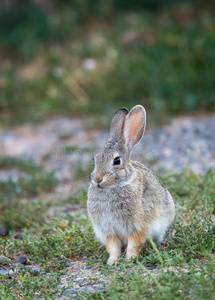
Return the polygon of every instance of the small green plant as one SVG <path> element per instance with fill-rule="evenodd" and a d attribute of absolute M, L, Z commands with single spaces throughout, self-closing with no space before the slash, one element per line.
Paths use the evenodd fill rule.
<path fill-rule="evenodd" d="M 38 198 L 36 200 L 33 198 L 46 193 L 51 192 L 57 183 L 57 181 L 54 172 L 48 172 L 40 165 L 35 164 L 34 161 L 7 157 L 2 157 L 0 160 L 0 169 L 10 169 L 19 171 L 17 180 L 9 179 L 5 181 L 0 181 L 0 206 L 2 212 L 0 216 L 0 224 L 5 225 L 9 229 L 19 229 L 30 225 L 31 223 L 36 221 L 41 222 L 43 219 L 43 214 L 41 214 L 42 206 L 44 210 L 46 205 L 41 205 L 42 201 Z"/>

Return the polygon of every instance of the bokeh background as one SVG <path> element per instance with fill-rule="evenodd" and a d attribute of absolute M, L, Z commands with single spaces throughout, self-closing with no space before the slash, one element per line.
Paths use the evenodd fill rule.
<path fill-rule="evenodd" d="M 215 239 L 215 20 L 215 1 L 201 0 L 192 1 L 166 0 L 0 0 L 0 299 L 125 299 L 207 299 L 214 299 L 215 262 L 214 257 Z M 95 238 L 86 210 L 87 192 L 93 167 L 93 154 L 105 144 L 112 115 L 121 107 L 132 108 L 136 103 L 145 106 L 147 113 L 147 126 L 145 135 L 133 154 L 138 160 L 157 173 L 162 183 L 170 190 L 176 205 L 176 218 L 173 231 L 174 239 L 169 239 L 166 246 L 153 249 L 145 243 L 138 259 L 140 263 L 127 262 L 123 254 L 117 267 L 109 268 L 106 263 L 108 254 Z"/>
<path fill-rule="evenodd" d="M 150 113 L 149 123 L 156 124 L 164 122 L 170 114 L 191 113 L 198 111 L 215 111 L 215 49 L 214 45 L 215 35 L 214 1 L 144 0 L 133 1 L 111 0 L 97 0 L 93 1 L 85 0 L 8 0 L 0 2 L 0 110 L 1 122 L 7 122 L 14 123 L 26 121 L 36 121 L 51 115 L 74 115 L 87 116 L 91 115 L 102 116 L 98 123 L 106 125 L 114 111 L 121 106 L 126 106 L 130 109 L 136 103 L 143 104 Z"/>

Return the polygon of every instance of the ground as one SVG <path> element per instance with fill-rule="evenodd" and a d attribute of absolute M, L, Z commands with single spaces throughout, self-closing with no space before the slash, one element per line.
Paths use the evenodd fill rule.
<path fill-rule="evenodd" d="M 145 298 L 156 299 L 214 299 L 215 275 L 214 271 L 215 221 L 215 170 L 215 138 L 214 134 L 215 118 L 209 115 L 198 115 L 194 117 L 186 116 L 174 118 L 170 123 L 158 129 L 147 130 L 144 138 L 135 151 L 134 156 L 159 174 L 162 181 L 169 189 L 173 196 L 176 206 L 176 219 L 173 232 L 173 238 L 168 237 L 167 246 L 158 248 L 144 245 L 137 260 L 128 263 L 123 254 L 117 266 L 108 266 L 106 262 L 108 256 L 105 248 L 96 241 L 86 211 L 86 195 L 92 163 L 93 153 L 104 145 L 107 135 L 106 130 L 96 129 L 94 118 L 54 118 L 35 125 L 25 125 L 0 130 L 1 157 L 0 162 L 0 204 L 1 210 L 0 225 L 0 299 L 30 299 L 34 298 L 51 299 L 67 299 L 71 298 L 86 299 L 141 299 Z"/>

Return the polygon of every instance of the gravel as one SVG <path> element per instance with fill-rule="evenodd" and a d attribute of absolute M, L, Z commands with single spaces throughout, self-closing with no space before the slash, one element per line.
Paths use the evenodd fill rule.
<path fill-rule="evenodd" d="M 66 295 L 76 295 L 77 292 L 80 293 L 84 291 L 91 292 L 93 292 L 97 290 L 102 290 L 104 285 L 109 283 L 106 277 L 102 274 L 99 266 L 93 266 L 89 268 L 89 266 L 87 266 L 87 257 L 84 257 L 76 261 L 73 261 L 72 267 L 68 267 L 67 272 L 66 274 L 60 277 L 60 282 L 58 286 L 59 290 L 64 288 L 65 290 L 63 294 Z"/>
<path fill-rule="evenodd" d="M 92 155 L 92 151 L 88 150 L 81 151 L 77 149 L 97 149 L 103 148 L 109 133 L 100 130 L 92 129 L 92 119 L 65 118 L 51 119 L 37 126 L 29 125 L 23 126 L 7 130 L 0 130 L 0 147 L 2 155 L 7 155 L 15 157 L 26 156 L 34 158 L 37 161 L 41 161 L 47 154 L 49 157 L 46 162 L 47 167 L 51 169 L 55 168 L 59 170 L 59 177 L 63 180 L 71 180 L 70 166 L 72 162 L 76 161 L 87 162 Z M 182 116 L 173 118 L 170 124 L 157 129 L 150 130 L 146 128 L 145 136 L 135 149 L 135 155 L 144 156 L 146 163 L 153 164 L 154 168 L 163 168 L 167 170 L 178 170 L 187 167 L 191 168 L 195 173 L 203 172 L 209 168 L 215 168 L 215 115 L 198 116 Z M 68 145 L 72 150 L 68 151 Z M 66 137 L 63 140 L 62 136 Z"/>
<path fill-rule="evenodd" d="M 74 175 L 71 171 L 71 167 L 78 164 L 87 166 L 92 157 L 94 152 L 100 149 L 105 145 L 108 135 L 105 131 L 92 128 L 92 119 L 63 118 L 49 120 L 38 125 L 27 125 L 5 130 L 0 130 L 0 143 L 1 155 L 5 155 L 15 157 L 28 157 L 32 158 L 37 162 L 43 162 L 48 170 L 57 170 L 56 175 L 60 182 L 56 187 L 54 196 L 63 199 L 68 198 L 71 193 L 75 193 L 78 188 L 77 184 L 70 184 L 74 182 Z M 174 118 L 169 124 L 160 128 L 151 130 L 147 129 L 142 140 L 134 149 L 133 158 L 138 160 L 151 168 L 155 171 L 163 170 L 176 172 L 185 168 L 189 168 L 196 173 L 203 173 L 210 169 L 215 169 L 215 115 L 210 115 L 206 116 L 182 116 Z M 9 177 L 16 181 L 21 174 L 15 170 L 4 170 L 0 170 L 0 179 L 5 180 Z M 65 212 L 71 214 L 80 208 L 73 205 L 65 207 Z M 0 236 L 8 234 L 5 228 L 0 225 Z M 83 184 L 87 184 L 88 178 Z"/>

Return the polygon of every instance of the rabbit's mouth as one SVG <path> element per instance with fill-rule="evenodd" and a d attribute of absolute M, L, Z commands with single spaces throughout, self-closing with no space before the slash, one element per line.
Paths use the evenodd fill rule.
<path fill-rule="evenodd" d="M 97 187 L 100 189 L 103 189 L 102 183 L 98 183 Z"/>
<path fill-rule="evenodd" d="M 102 181 L 98 183 L 92 180 L 91 179 L 91 183 L 93 187 L 99 190 L 107 190 L 115 188 L 119 187 L 117 186 L 119 185 L 115 183 L 111 183 L 105 180 L 102 180 Z"/>
<path fill-rule="evenodd" d="M 96 182 L 92 179 L 91 178 L 91 182 L 93 186 L 99 188 L 99 189 L 103 189 L 102 182 L 103 184 L 103 180 L 102 180 L 98 182 Z"/>

